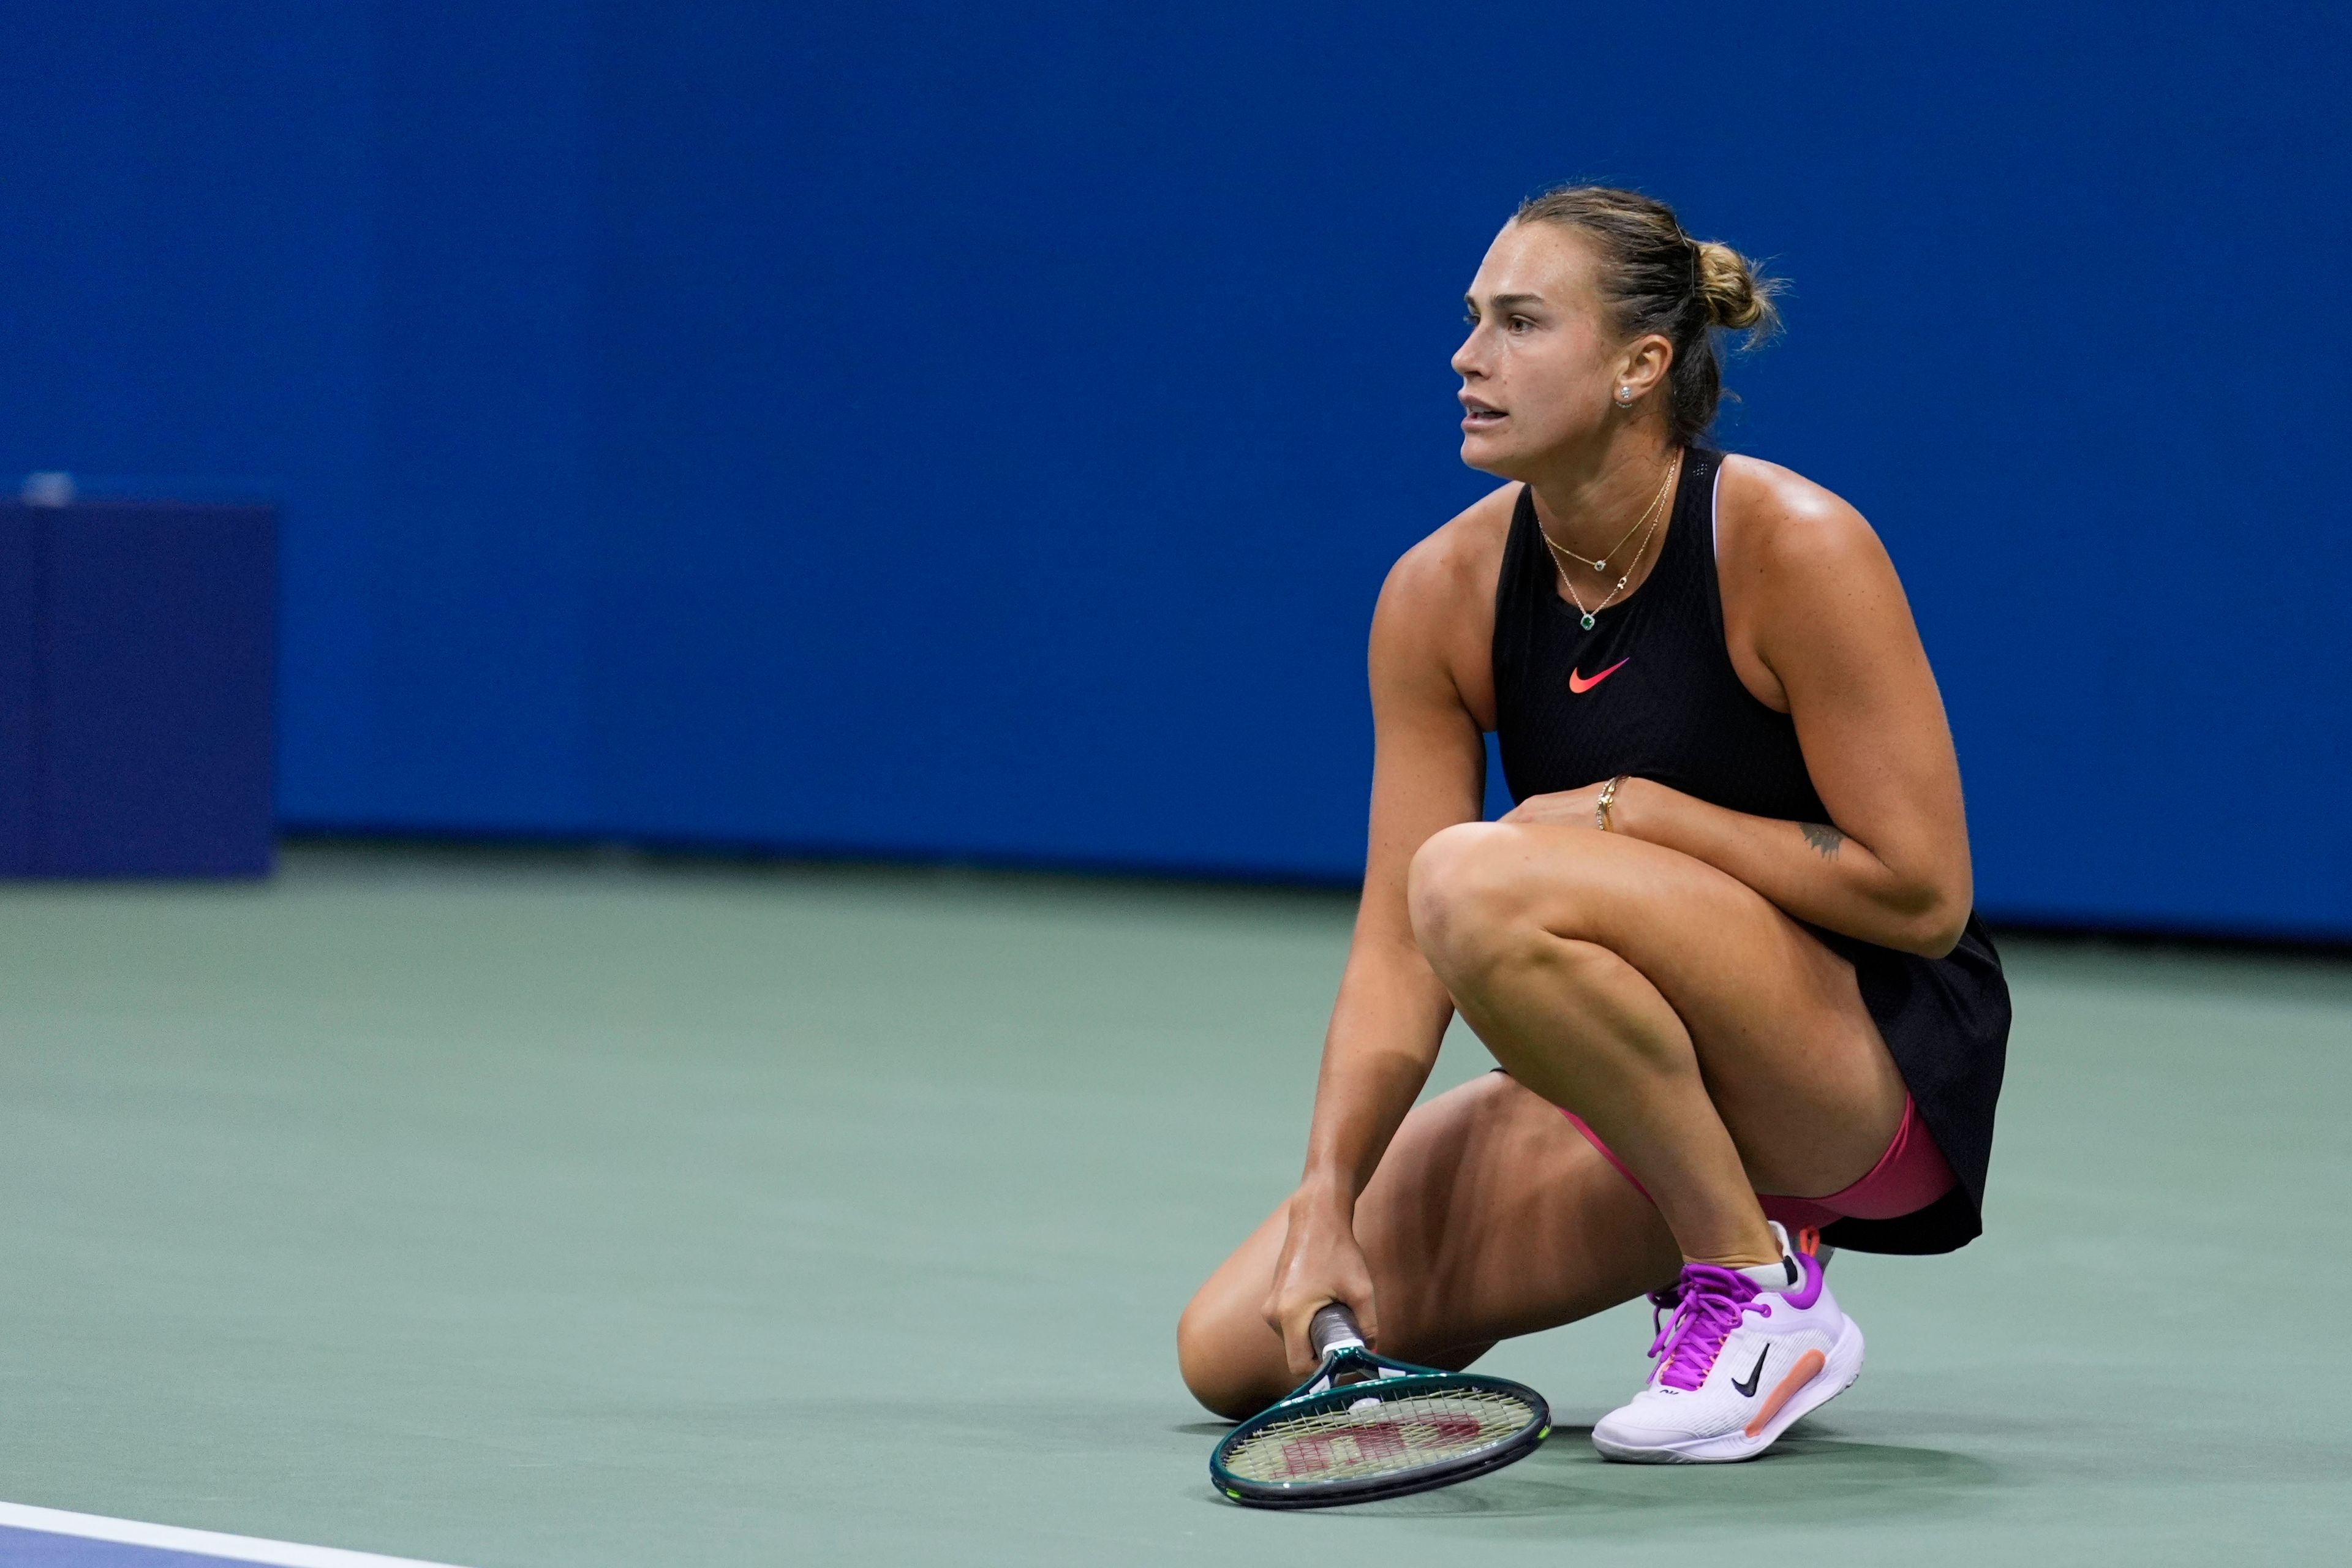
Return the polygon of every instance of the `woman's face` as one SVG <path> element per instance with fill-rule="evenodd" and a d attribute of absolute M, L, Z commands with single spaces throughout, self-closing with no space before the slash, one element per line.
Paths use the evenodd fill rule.
<path fill-rule="evenodd" d="M 1469 467 L 1507 479 L 1528 479 L 1553 454 L 1580 446 L 1623 415 L 1612 403 L 1628 356 L 1606 316 L 1595 284 L 1593 255 L 1572 231 L 1550 223 L 1512 224 L 1504 227 L 1490 246 L 1465 300 L 1472 330 L 1450 363 L 1463 380 L 1462 460 Z"/>

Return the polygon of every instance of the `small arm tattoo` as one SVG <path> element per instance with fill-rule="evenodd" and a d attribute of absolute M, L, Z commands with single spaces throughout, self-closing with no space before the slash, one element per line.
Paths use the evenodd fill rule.
<path fill-rule="evenodd" d="M 1834 860 L 1846 836 L 1831 825 L 1806 823 L 1800 825 L 1804 837 L 1808 843 L 1819 852 L 1825 860 Z"/>

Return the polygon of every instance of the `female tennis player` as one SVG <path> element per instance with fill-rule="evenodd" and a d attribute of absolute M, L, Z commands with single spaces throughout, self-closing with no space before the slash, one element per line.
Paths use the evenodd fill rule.
<path fill-rule="evenodd" d="M 1307 1321 L 1336 1300 L 1386 1353 L 1458 1369 L 1495 1343 L 1650 1293 L 1664 1317 L 1646 1384 L 1592 1432 L 1609 1458 L 1669 1463 L 1750 1458 L 1860 1373 L 1864 1340 L 1790 1228 L 1864 1251 L 1939 1253 L 1977 1236 L 2011 1011 L 1998 957 L 1976 913 L 1958 763 L 1939 695 L 1893 564 L 1871 526 L 1840 497 L 1784 468 L 1704 446 L 1720 396 L 1719 330 L 1770 331 L 1773 290 L 1734 249 L 1689 237 L 1669 206 L 1625 190 L 1568 186 L 1526 203 L 1491 244 L 1467 296 L 1469 334 L 1457 353 L 1465 463 L 1508 481 L 1412 548 L 1391 572 L 1373 618 L 1369 662 L 1378 742 L 1364 894 L 1324 1051 L 1302 1183 L 1193 1297 L 1178 1329 L 1183 1377 L 1207 1407 L 1235 1418 L 1265 1406 L 1311 1369 Z M 1492 1051 L 1501 1071 L 1413 1107 L 1455 1010 Z M 1484 731 L 1495 731 L 1517 809 L 1483 823 Z"/>

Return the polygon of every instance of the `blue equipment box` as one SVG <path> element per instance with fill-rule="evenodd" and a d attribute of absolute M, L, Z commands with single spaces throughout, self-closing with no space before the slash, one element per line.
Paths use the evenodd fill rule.
<path fill-rule="evenodd" d="M 272 862 L 277 510 L 269 506 L 106 501 L 58 506 L 0 503 L 0 877 L 241 877 L 268 875 Z"/>

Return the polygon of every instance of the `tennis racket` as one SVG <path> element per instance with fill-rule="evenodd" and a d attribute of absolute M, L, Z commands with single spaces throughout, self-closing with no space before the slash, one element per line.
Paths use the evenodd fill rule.
<path fill-rule="evenodd" d="M 1368 1501 L 1432 1489 L 1500 1468 L 1532 1453 L 1550 1430 L 1549 1405 L 1537 1391 L 1507 1380 L 1388 1361 L 1370 1352 L 1346 1306 L 1334 1302 L 1316 1312 L 1308 1334 L 1321 1364 L 1309 1381 L 1283 1400 L 1237 1426 L 1218 1444 L 1209 1463 L 1213 1482 L 1226 1498 L 1248 1506 L 1297 1509 Z"/>

